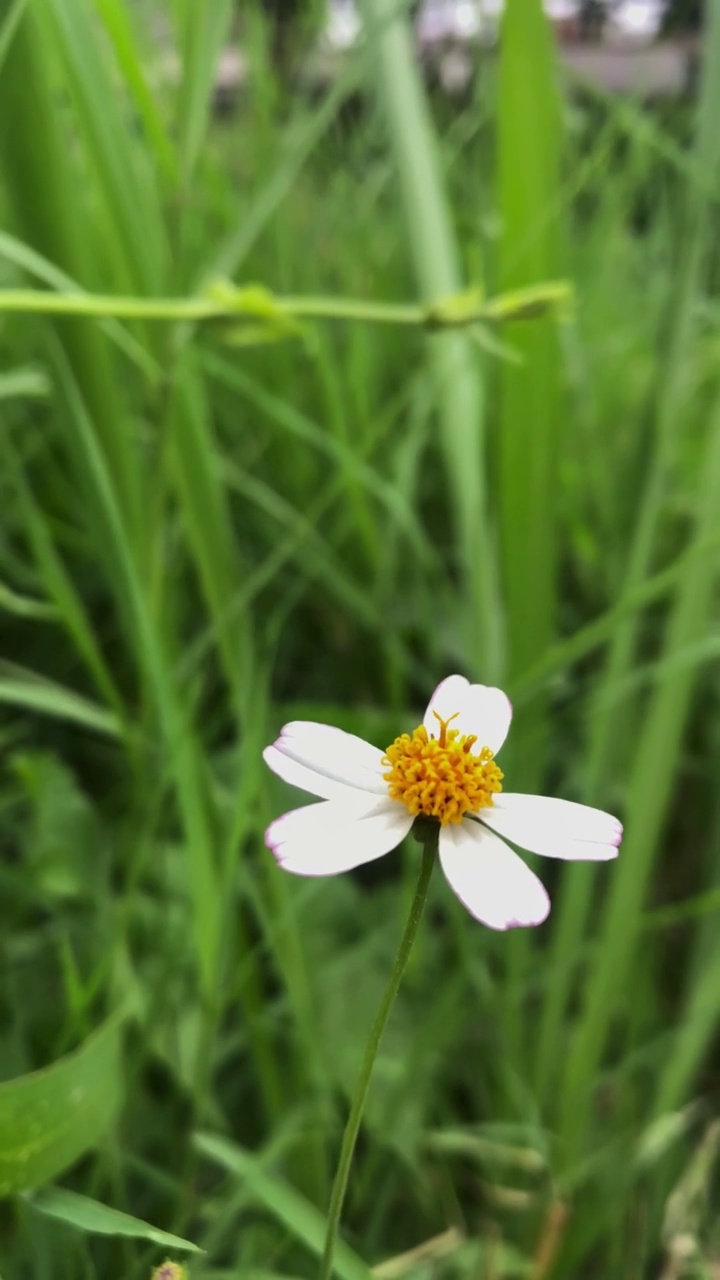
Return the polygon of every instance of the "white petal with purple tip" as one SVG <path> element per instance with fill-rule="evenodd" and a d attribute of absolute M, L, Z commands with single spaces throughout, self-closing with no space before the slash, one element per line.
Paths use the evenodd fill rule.
<path fill-rule="evenodd" d="M 320 797 L 327 799 L 346 799 L 349 790 L 383 796 L 387 794 L 387 784 L 383 778 L 382 752 L 360 738 L 332 726 L 311 722 L 296 721 L 286 724 L 275 743 L 264 751 L 264 758 L 269 767 L 287 782 Z"/>
<path fill-rule="evenodd" d="M 568 860 L 607 860 L 617 856 L 623 829 L 619 821 L 606 812 L 577 803 L 548 797 L 503 792 L 495 797 L 493 805 L 479 813 L 482 822 L 500 835 L 527 850 L 545 856 Z"/>
<path fill-rule="evenodd" d="M 388 799 L 375 799 L 366 796 L 364 804 L 332 801 L 309 805 L 289 812 L 271 823 L 266 832 L 265 841 L 284 870 L 307 876 L 323 876 L 339 874 L 381 857 L 397 846 L 407 834 L 413 822 L 412 817 L 404 806 Z"/>
<path fill-rule="evenodd" d="M 462 823 L 441 828 L 439 841 L 440 861 L 445 876 L 456 895 L 474 917 L 495 930 L 505 930 L 513 927 L 538 925 L 547 917 L 550 907 L 548 895 L 540 881 L 518 855 L 490 831 L 469 819 L 464 819 Z"/>

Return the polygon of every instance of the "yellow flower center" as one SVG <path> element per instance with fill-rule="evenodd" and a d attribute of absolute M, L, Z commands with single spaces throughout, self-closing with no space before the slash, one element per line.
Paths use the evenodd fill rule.
<path fill-rule="evenodd" d="M 457 729 L 449 729 L 448 725 L 457 717 L 457 713 L 445 721 L 434 711 L 440 725 L 439 737 L 431 738 L 422 724 L 410 734 L 402 734 L 389 746 L 382 761 L 390 768 L 383 776 L 388 784 L 391 798 L 402 801 L 414 816 L 423 815 L 438 819 L 441 824 L 459 823 L 468 812 L 476 812 L 493 804 L 493 794 L 501 791 L 503 774 L 494 762 L 492 750 L 485 746 L 475 755 L 471 750 L 478 738 L 474 735 L 462 736 Z"/>

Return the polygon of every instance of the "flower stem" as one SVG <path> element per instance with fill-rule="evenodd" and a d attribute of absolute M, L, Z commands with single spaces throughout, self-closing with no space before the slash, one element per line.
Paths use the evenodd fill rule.
<path fill-rule="evenodd" d="M 379 1047 L 418 929 L 437 852 L 439 827 L 429 826 L 423 834 L 424 849 L 421 868 L 410 909 L 391 975 L 376 1016 L 365 1051 L 354 1096 L 343 1135 L 341 1150 L 330 1199 L 324 1248 L 319 1271 L 319 1280 L 330 1280 L 333 1268 L 333 1258 L 337 1234 L 348 1184 L 353 1156 L 371 1080 L 372 1072 Z"/>

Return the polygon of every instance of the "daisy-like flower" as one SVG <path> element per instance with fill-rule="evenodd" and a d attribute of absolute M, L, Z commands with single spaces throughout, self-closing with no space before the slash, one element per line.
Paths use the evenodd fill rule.
<path fill-rule="evenodd" d="M 435 689 L 421 725 L 410 734 L 402 734 L 384 752 L 359 738 L 330 725 L 301 721 L 289 722 L 263 756 L 269 767 L 287 782 L 320 798 L 322 802 L 290 811 L 270 824 L 264 839 L 284 870 L 307 876 L 335 875 L 385 856 L 401 842 L 419 817 L 439 824 L 439 859 L 445 876 L 458 898 L 474 917 L 495 930 L 541 924 L 551 907 L 543 884 L 505 840 L 534 853 L 565 860 L 602 861 L 616 857 L 622 834 L 622 824 L 607 812 L 555 798 L 503 792 L 503 774 L 494 759 L 506 739 L 512 716 L 511 704 L 501 689 L 470 683 L 460 675 L 450 675 Z"/>

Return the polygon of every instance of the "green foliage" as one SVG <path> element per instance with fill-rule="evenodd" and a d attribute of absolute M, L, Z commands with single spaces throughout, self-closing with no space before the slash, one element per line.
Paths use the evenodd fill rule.
<path fill-rule="evenodd" d="M 278 1220 L 291 1235 L 297 1238 L 317 1255 L 321 1254 L 324 1237 L 324 1215 L 283 1181 L 263 1170 L 253 1156 L 225 1139 L 212 1135 L 199 1133 L 194 1140 L 199 1151 L 240 1179 L 253 1198 Z M 372 1273 L 367 1265 L 345 1245 L 341 1244 L 336 1252 L 335 1267 L 340 1280 L 368 1280 Z"/>
<path fill-rule="evenodd" d="M 378 1062 L 351 1184 L 337 1275 L 469 1280 L 478 1274 L 552 1280 L 659 1274 L 690 1241 L 696 1274 L 718 1263 L 713 1217 L 717 1140 L 712 1118 L 720 967 L 716 922 L 720 888 L 717 557 L 720 544 L 720 353 L 717 254 L 719 9 L 712 5 L 696 102 L 648 107 L 562 86 L 538 0 L 509 0 L 499 55 L 478 54 L 478 76 L 458 101 L 426 87 L 402 4 L 363 0 L 367 37 L 318 93 L 308 83 L 326 65 L 314 47 L 272 69 L 278 45 L 259 5 L 123 3 L 119 0 L 15 0 L 0 16 L 0 231 L 1 637 L 0 1179 L 13 1194 L 0 1219 L 3 1280 L 147 1277 L 168 1250 L 201 1249 L 189 1265 L 193 1278 L 314 1276 L 342 1121 L 417 870 L 414 846 L 355 875 L 323 881 L 284 877 L 262 845 L 266 821 L 295 802 L 262 765 L 261 750 L 287 718 L 330 720 L 383 746 L 415 722 L 433 685 L 451 670 L 507 684 L 517 710 L 512 754 L 502 761 L 510 789 L 538 789 L 610 808 L 626 821 L 626 842 L 616 865 L 540 867 L 555 903 L 547 925 L 518 938 L 483 933 L 437 884 Z M 229 110 L 214 101 L 217 53 L 227 41 L 248 53 L 249 75 Z M 121 1038 L 112 1009 L 131 1009 Z"/>
<path fill-rule="evenodd" d="M 37 1212 L 62 1221 L 79 1230 L 93 1234 L 128 1237 L 149 1240 L 154 1244 L 174 1249 L 196 1253 L 200 1252 L 195 1245 L 170 1233 L 159 1230 L 138 1219 L 71 1191 L 55 1187 L 46 1187 L 29 1197 L 29 1202 Z"/>
<path fill-rule="evenodd" d="M 0 1085 L 0 1195 L 5 1196 L 37 1186 L 63 1172 L 90 1148 L 96 1145 L 113 1119 L 121 1101 L 121 1069 L 119 1057 L 120 1024 L 117 1018 L 93 1036 L 76 1052 L 45 1069 Z"/>

